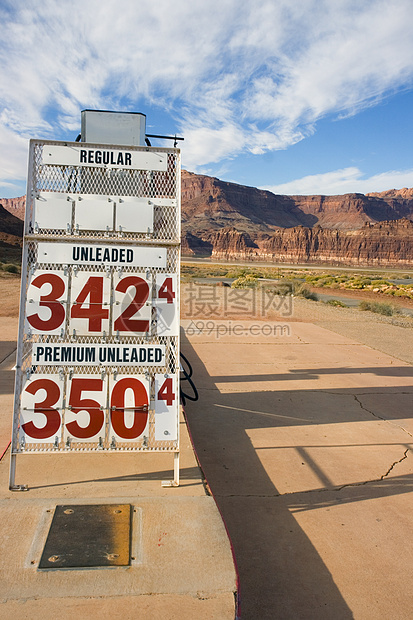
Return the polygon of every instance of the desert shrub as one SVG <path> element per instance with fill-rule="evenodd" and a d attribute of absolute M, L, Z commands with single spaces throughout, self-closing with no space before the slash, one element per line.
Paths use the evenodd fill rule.
<path fill-rule="evenodd" d="M 351 282 L 351 288 L 357 289 L 361 289 L 364 288 L 363 280 L 359 278 L 354 278 Z"/>
<path fill-rule="evenodd" d="M 19 274 L 20 272 L 19 268 L 17 265 L 13 264 L 7 264 L 3 265 L 3 270 L 9 273 L 15 274 Z"/>
<path fill-rule="evenodd" d="M 293 287 L 293 291 L 294 295 L 306 298 L 307 299 L 314 301 L 318 301 L 318 296 L 307 288 L 304 284 L 300 284 L 300 285 Z"/>
<path fill-rule="evenodd" d="M 398 297 L 403 297 L 412 298 L 413 296 L 413 290 L 404 287 L 400 287 L 399 289 L 394 292 L 394 295 Z"/>
<path fill-rule="evenodd" d="M 232 283 L 231 288 L 254 288 L 256 287 L 258 283 L 257 281 L 257 277 L 251 274 L 246 274 L 248 275 L 242 275 L 239 277 Z"/>
<path fill-rule="evenodd" d="M 359 310 L 364 311 L 369 311 L 383 315 L 387 316 L 391 316 L 397 313 L 396 309 L 391 305 L 386 303 L 378 302 L 369 302 L 364 300 L 359 303 Z"/>
<path fill-rule="evenodd" d="M 349 306 L 343 302 L 339 300 L 335 299 L 331 299 L 325 302 L 326 304 L 331 306 L 338 307 L 346 308 Z"/>

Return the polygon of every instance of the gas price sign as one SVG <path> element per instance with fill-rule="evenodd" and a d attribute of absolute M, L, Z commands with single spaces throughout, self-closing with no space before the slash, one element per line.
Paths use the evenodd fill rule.
<path fill-rule="evenodd" d="M 180 219 L 180 161 L 178 149 L 154 149 L 131 147 L 123 151 L 106 146 L 31 141 L 23 258 L 21 303 L 12 447 L 11 489 L 14 485 L 15 456 L 22 453 L 94 451 L 149 450 L 179 452 L 179 267 Z"/>

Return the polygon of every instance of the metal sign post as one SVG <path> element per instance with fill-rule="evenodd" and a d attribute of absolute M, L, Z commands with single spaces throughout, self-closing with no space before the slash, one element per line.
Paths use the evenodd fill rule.
<path fill-rule="evenodd" d="M 180 256 L 180 154 L 178 149 L 31 140 L 30 144 L 29 173 L 25 223 L 20 314 L 10 473 L 10 490 L 23 490 L 28 487 L 15 484 L 16 457 L 23 454 L 138 451 L 170 452 L 174 454 L 174 480 L 162 483 L 171 486 L 179 485 L 179 278 Z"/>

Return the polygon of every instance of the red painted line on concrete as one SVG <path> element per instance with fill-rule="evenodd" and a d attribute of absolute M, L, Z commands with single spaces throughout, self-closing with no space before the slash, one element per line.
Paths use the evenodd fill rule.
<path fill-rule="evenodd" d="M 235 570 L 236 574 L 236 585 L 237 589 L 236 596 L 236 611 L 235 620 L 241 620 L 241 604 L 240 583 L 238 567 L 234 549 L 232 541 L 224 518 L 218 505 L 215 497 L 209 485 L 208 481 L 202 468 L 200 460 L 196 451 L 192 435 L 188 422 L 184 406 L 182 406 L 183 415 L 185 420 L 189 436 L 196 459 L 208 486 L 208 490 L 213 498 L 225 528 L 228 538 L 230 545 Z"/>
<path fill-rule="evenodd" d="M 0 456 L 0 462 L 6 452 L 11 443 L 11 440 L 10 440 L 6 447 L 3 451 L 1 455 Z"/>

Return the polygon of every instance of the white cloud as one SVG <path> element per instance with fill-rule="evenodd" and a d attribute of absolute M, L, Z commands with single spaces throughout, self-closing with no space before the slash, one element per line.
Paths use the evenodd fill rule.
<path fill-rule="evenodd" d="M 379 192 L 391 189 L 397 189 L 413 186 L 413 169 L 398 171 L 390 171 L 367 177 L 356 166 L 343 169 L 337 170 L 326 173 L 306 176 L 283 184 L 261 187 L 276 194 L 299 195 L 338 195 L 346 193 L 360 193 Z"/>
<path fill-rule="evenodd" d="M 0 144 L 3 145 L 0 151 L 0 185 L 9 184 L 11 180 L 22 180 L 26 178 L 27 172 L 28 141 L 11 130 L 6 128 L 0 122 Z"/>
<path fill-rule="evenodd" d="M 54 0 L 15 2 L 4 0 L 0 7 L 0 84 L 0 126 L 8 134 L 8 149 L 14 162 L 20 161 L 16 178 L 25 173 L 25 160 L 20 159 L 21 139 L 30 136 L 68 139 L 78 125 L 81 108 L 126 109 L 136 110 L 149 104 L 170 113 L 178 130 L 185 135 L 184 164 L 191 169 L 245 152 L 258 155 L 267 151 L 287 148 L 313 131 L 316 121 L 327 114 L 352 114 L 400 88 L 413 85 L 413 52 L 412 35 L 413 5 L 411 0 L 299 0 L 252 0 L 248 3 L 235 0 L 173 0 L 141 0 L 137 3 L 126 0 Z"/>

